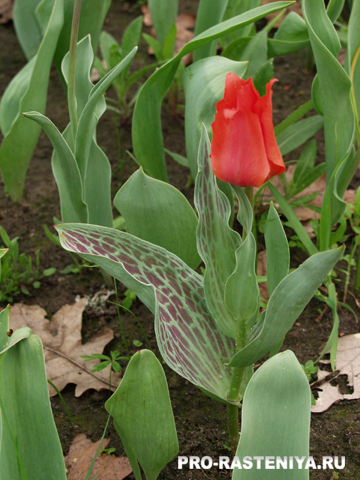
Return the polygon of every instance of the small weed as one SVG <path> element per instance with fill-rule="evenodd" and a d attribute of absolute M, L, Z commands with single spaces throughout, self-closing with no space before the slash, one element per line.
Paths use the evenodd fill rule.
<path fill-rule="evenodd" d="M 22 293 L 30 296 L 28 286 L 32 285 L 35 290 L 41 287 L 41 278 L 51 276 L 56 272 L 56 268 L 49 268 L 40 273 L 40 250 L 35 251 L 35 264 L 30 256 L 25 255 L 24 253 L 20 254 L 18 240 L 18 236 L 11 240 L 4 228 L 0 226 L 0 235 L 4 248 L 0 249 L 0 256 L 1 260 L 0 267 L 0 301 L 13 302 L 13 296 Z"/>
<path fill-rule="evenodd" d="M 99 372 L 107 367 L 111 364 L 109 379 L 109 387 L 111 387 L 111 373 L 113 369 L 115 372 L 119 372 L 123 369 L 119 363 L 119 360 L 128 360 L 131 358 L 128 356 L 120 356 L 120 351 L 110 351 L 110 357 L 106 355 L 102 354 L 97 354 L 80 356 L 87 361 L 99 359 L 102 361 L 94 367 L 91 371 L 91 373 Z"/>

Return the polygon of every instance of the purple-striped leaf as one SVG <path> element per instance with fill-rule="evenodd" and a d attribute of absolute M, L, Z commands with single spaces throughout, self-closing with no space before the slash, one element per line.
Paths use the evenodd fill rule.
<path fill-rule="evenodd" d="M 78 253 L 94 262 L 146 299 L 147 305 L 155 314 L 155 330 L 160 352 L 167 364 L 179 374 L 196 385 L 226 400 L 231 380 L 231 371 L 224 366 L 234 355 L 235 348 L 233 340 L 225 336 L 217 326 L 208 309 L 204 298 L 203 279 L 175 255 L 160 247 L 123 232 L 110 228 L 81 224 L 64 224 L 56 227 L 63 247 L 70 251 Z M 153 293 L 153 298 L 149 293 L 150 288 Z"/>
<path fill-rule="evenodd" d="M 210 150 L 210 142 L 205 127 L 203 126 L 198 155 L 198 162 L 199 170 L 196 179 L 194 202 L 199 216 L 199 222 L 197 232 L 197 239 L 198 251 L 206 266 L 206 271 L 204 279 L 204 289 L 207 305 L 214 319 L 225 334 L 233 338 L 237 338 L 239 323 L 237 316 L 228 309 L 225 303 L 225 286 L 228 279 L 234 272 L 236 265 L 235 251 L 241 246 L 241 236 L 231 229 L 228 223 L 230 216 L 230 205 L 228 199 L 217 187 L 216 179 L 212 171 L 209 160 Z"/>

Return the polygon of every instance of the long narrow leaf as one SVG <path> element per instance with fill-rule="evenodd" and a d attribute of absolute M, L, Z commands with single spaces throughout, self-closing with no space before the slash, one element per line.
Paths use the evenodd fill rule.
<path fill-rule="evenodd" d="M 254 363 L 278 344 L 284 337 L 316 292 L 317 289 L 325 279 L 328 274 L 342 255 L 344 250 L 343 248 L 339 248 L 314 255 L 307 260 L 296 270 L 282 280 L 273 293 L 269 301 L 261 331 L 257 337 L 238 353 L 234 357 L 228 366 L 235 367 L 245 367 Z"/>
<path fill-rule="evenodd" d="M 228 279 L 234 271 L 236 264 L 235 252 L 241 245 L 241 236 L 229 227 L 228 223 L 230 215 L 230 205 L 225 195 L 218 189 L 215 177 L 211 169 L 209 158 L 210 152 L 210 143 L 204 126 L 203 128 L 198 157 L 199 170 L 196 180 L 194 201 L 199 217 L 197 236 L 198 251 L 206 266 L 204 281 L 204 289 L 206 302 L 211 313 L 221 329 L 230 337 L 237 338 L 238 323 L 236 315 L 229 310 L 225 303 L 225 287 Z"/>
<path fill-rule="evenodd" d="M 55 0 L 44 36 L 34 61 L 30 79 L 23 79 L 29 83 L 25 93 L 21 90 L 22 97 L 18 99 L 18 110 L 17 115 L 11 126 L 10 130 L 4 139 L 0 149 L 0 169 L 5 183 L 13 200 L 21 201 L 27 168 L 40 133 L 41 127 L 35 123 L 28 122 L 22 115 L 23 111 L 35 110 L 43 114 L 45 113 L 47 90 L 51 65 L 53 57 L 63 23 L 63 0 Z M 1 106 L 6 110 L 6 104 Z"/>
<path fill-rule="evenodd" d="M 62 217 L 63 220 L 69 222 L 82 222 L 87 223 L 88 219 L 88 213 L 87 206 L 83 199 L 83 186 L 77 164 L 73 154 L 69 146 L 66 142 L 64 138 L 52 122 L 46 117 L 36 112 L 29 112 L 25 114 L 26 117 L 35 121 L 43 128 L 52 143 L 56 154 L 59 160 L 59 169 L 56 178 L 59 188 Z"/>
<path fill-rule="evenodd" d="M 336 58 L 340 49 L 340 44 L 335 29 L 326 13 L 323 0 L 304 0 L 302 5 L 304 18 L 307 24 L 311 43 L 317 68 L 320 91 L 321 107 L 324 114 L 326 169 L 327 182 L 329 182 L 336 165 L 348 152 L 353 141 L 355 124 L 354 115 L 351 99 L 351 80 Z"/>

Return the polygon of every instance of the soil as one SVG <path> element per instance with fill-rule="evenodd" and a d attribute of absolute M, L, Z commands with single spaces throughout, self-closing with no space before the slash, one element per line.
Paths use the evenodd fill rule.
<path fill-rule="evenodd" d="M 68 254 L 49 240 L 44 233 L 43 224 L 51 228 L 54 216 L 60 218 L 59 197 L 51 169 L 52 146 L 42 132 L 28 171 L 22 204 L 15 204 L 5 192 L 1 181 L 0 204 L 0 222 L 11 238 L 19 237 L 20 251 L 35 258 L 35 251 L 40 249 L 40 270 L 52 267 L 57 269 L 56 274 L 41 280 L 41 287 L 37 291 L 28 286 L 31 295 L 18 294 L 13 301 L 44 307 L 50 318 L 62 305 L 74 303 L 76 296 L 93 295 L 104 287 L 102 277 L 97 270 L 82 269 L 80 273 L 63 275 L 58 272 L 73 261 Z M 164 365 L 169 386 L 180 446 L 179 455 L 192 455 L 217 457 L 221 455 L 230 456 L 226 423 L 226 411 L 223 404 L 215 402 Z M 336 476 L 330 471 L 311 471 L 310 478 L 314 480 L 327 480 L 331 478 L 352 479 L 360 477 L 360 401 L 342 401 L 324 413 L 312 415 L 310 442 L 311 455 L 316 459 L 329 455 L 346 456 L 346 467 Z M 74 397 L 75 385 L 69 385 L 61 391 L 73 421 L 71 426 L 58 396 L 51 399 L 55 419 L 65 456 L 75 435 L 83 432 L 95 442 L 101 437 L 107 418 L 104 404 L 111 392 L 89 390 L 79 398 Z M 275 75 L 279 80 L 274 87 L 274 124 L 278 123 L 297 107 L 309 99 L 314 71 L 306 71 L 306 54 L 301 52 L 275 60 Z M 283 349 L 292 349 L 301 363 L 317 359 L 319 350 L 328 338 L 332 323 L 331 314 L 320 301 L 312 300 L 285 339 Z M 101 119 L 98 129 L 98 142 L 106 151 L 114 172 L 112 186 L 114 195 L 120 186 L 138 167 L 124 152 L 131 151 L 131 119 L 124 121 L 108 110 Z M 4 91 L 9 82 L 26 62 L 18 44 L 12 22 L 0 26 L 0 44 L 7 47 L 2 49 L 0 69 L 0 95 Z M 108 304 L 100 313 L 92 308 L 84 312 L 82 333 L 84 343 L 106 325 L 115 331 L 115 339 L 106 347 L 105 354 L 117 349 L 126 354 L 122 340 L 115 305 Z M 104 28 L 120 42 L 125 25 L 140 14 L 139 6 L 131 2 L 114 0 Z M 55 68 L 50 78 L 47 114 L 60 130 L 64 129 L 68 121 L 66 98 Z M 181 113 L 174 119 L 165 101 L 163 109 L 163 119 L 166 148 L 185 156 L 184 119 Z M 219 479 L 232 477 L 230 471 L 202 470 L 178 470 L 176 458 L 160 474 L 159 479 Z M 351 284 L 346 302 L 355 311 L 356 319 L 346 308 L 339 308 L 340 336 L 359 332 L 360 311 Z M 168 157 L 168 171 L 170 182 L 191 200 L 194 191 L 187 187 L 189 172 Z M 159 356 L 154 333 L 153 315 L 136 299 L 131 310 L 141 322 L 153 350 Z M 121 319 L 131 354 L 137 350 L 132 341 L 139 340 L 145 344 L 145 339 L 138 324 L 132 315 L 123 312 Z M 116 448 L 116 455 L 124 455 L 124 448 L 111 422 L 106 435 L 112 439 L 108 447 Z M 195 0 L 180 1 L 180 12 L 196 13 L 197 4 Z M 291 249 L 294 267 L 306 259 L 306 255 L 300 249 Z M 144 58 L 149 61 L 143 39 L 135 69 L 139 67 Z M 319 161 L 324 161 L 324 141 L 319 133 Z M 344 281 L 341 277 L 337 285 L 339 299 L 343 297 Z M 358 174 L 350 185 L 356 189 L 360 183 Z M 285 160 L 297 159 L 299 152 L 292 152 Z M 119 286 L 121 298 L 126 287 Z"/>

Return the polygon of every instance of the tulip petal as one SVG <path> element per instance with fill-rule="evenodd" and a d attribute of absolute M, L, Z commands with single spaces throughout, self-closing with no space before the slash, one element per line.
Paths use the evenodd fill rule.
<path fill-rule="evenodd" d="M 255 87 L 251 78 L 245 81 L 232 73 L 228 73 L 225 80 L 224 98 L 216 106 L 217 112 L 212 126 L 213 136 L 211 147 L 211 164 L 215 175 L 221 180 L 242 187 L 254 186 L 259 187 L 273 176 L 281 174 L 285 169 L 281 154 L 276 142 L 272 119 L 272 86 L 276 79 L 271 80 L 267 85 L 267 94 L 261 98 Z"/>
<path fill-rule="evenodd" d="M 270 166 L 270 175 L 267 180 L 276 175 L 279 175 L 285 171 L 285 166 L 278 146 L 275 137 L 272 116 L 272 86 L 278 79 L 272 79 L 266 86 L 266 95 L 260 98 L 257 105 L 262 131 L 267 156 Z"/>
<path fill-rule="evenodd" d="M 240 186 L 261 186 L 266 180 L 270 174 L 270 168 L 267 159 L 265 147 L 262 136 L 262 131 L 258 116 L 252 113 L 251 110 L 240 110 L 236 112 L 233 110 L 225 110 L 217 113 L 216 120 L 212 125 L 213 131 L 213 137 L 211 159 L 212 168 L 216 177 L 225 182 Z"/>

